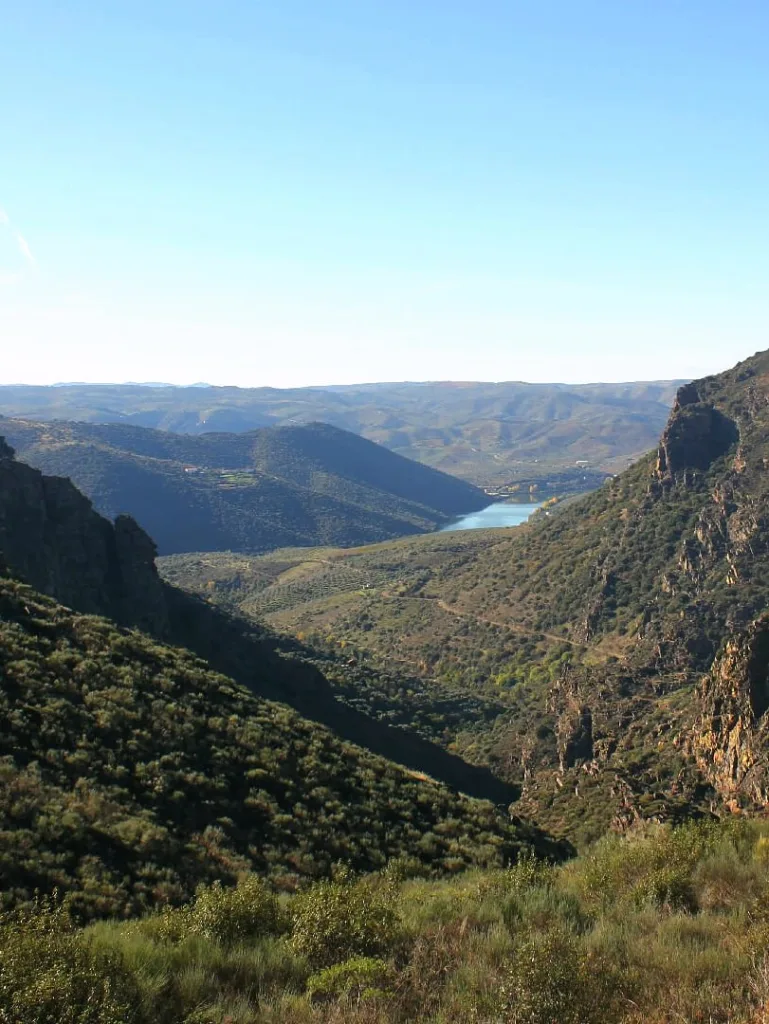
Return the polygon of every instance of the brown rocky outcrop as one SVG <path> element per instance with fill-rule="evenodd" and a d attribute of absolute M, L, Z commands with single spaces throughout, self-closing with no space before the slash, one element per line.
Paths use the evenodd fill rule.
<path fill-rule="evenodd" d="M 735 807 L 745 803 L 765 805 L 769 802 L 769 655 L 769 614 L 764 614 L 743 631 L 730 639 L 701 687 L 702 712 L 695 726 L 689 748 L 721 797 Z"/>

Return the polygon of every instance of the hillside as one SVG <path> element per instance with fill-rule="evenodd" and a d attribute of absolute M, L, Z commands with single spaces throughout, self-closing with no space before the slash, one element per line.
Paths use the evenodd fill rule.
<path fill-rule="evenodd" d="M 140 628 L 162 642 L 188 648 L 220 672 L 231 677 L 261 697 L 287 703 L 303 715 L 334 730 L 339 736 L 419 772 L 424 772 L 463 792 L 506 805 L 518 796 L 516 788 L 494 777 L 485 767 L 475 767 L 426 740 L 404 722 L 405 728 L 394 728 L 387 722 L 360 712 L 339 690 L 340 674 L 348 687 L 357 681 L 356 665 L 347 657 L 328 658 L 316 650 L 220 610 L 161 581 L 154 566 L 154 543 L 129 516 L 119 517 L 114 524 L 100 516 L 69 480 L 48 477 L 14 459 L 12 450 L 0 438 L 0 559 L 11 571 L 42 592 L 84 613 L 108 615 L 124 626 Z"/>
<path fill-rule="evenodd" d="M 198 883 L 254 870 L 289 888 L 303 877 L 323 877 L 338 861 L 356 870 L 372 870 L 399 856 L 415 858 L 428 870 L 453 872 L 470 863 L 502 864 L 525 845 L 558 856 L 565 848 L 486 801 L 459 795 L 457 789 L 509 803 L 516 790 L 403 728 L 392 728 L 342 702 L 313 660 L 313 651 L 237 620 L 163 583 L 155 573 L 150 539 L 127 517 L 115 524 L 101 518 L 69 481 L 48 478 L 15 460 L 11 449 L 0 441 L 0 712 L 4 725 L 0 739 L 0 879 L 4 903 L 28 900 L 34 890 L 73 892 L 78 913 L 87 916 L 139 911 L 143 906 L 190 897 Z M 149 633 L 123 627 L 97 614 L 104 609 L 130 628 L 139 622 Z M 44 596 L 17 577 L 21 575 L 53 596 Z M 82 613 L 57 603 L 61 596 Z"/>
<path fill-rule="evenodd" d="M 53 475 L 70 477 L 104 515 L 130 514 L 153 537 L 161 553 L 216 550 L 259 552 L 282 546 L 328 544 L 347 546 L 432 530 L 459 515 L 482 508 L 489 500 L 480 489 L 404 458 L 348 432 L 322 424 L 264 429 L 240 434 L 181 435 L 139 427 L 58 422 L 44 423 L 0 419 L 0 429 L 25 462 Z"/>
<path fill-rule="evenodd" d="M 440 686 L 494 698 L 506 707 L 490 728 L 468 728 L 453 747 L 524 787 L 522 806 L 548 826 L 582 839 L 642 817 L 672 817 L 713 807 L 765 807 L 769 790 L 769 766 L 764 752 L 765 710 L 769 703 L 769 628 L 763 615 L 769 604 L 769 477 L 769 353 L 762 353 L 727 372 L 683 387 L 656 451 L 594 493 L 549 518 L 542 516 L 525 527 L 461 537 L 417 538 L 338 555 L 337 586 L 328 578 L 325 593 L 310 585 L 321 567 L 302 569 L 305 584 L 277 594 L 240 583 L 228 591 L 227 573 L 171 565 L 177 582 L 212 579 L 211 590 L 309 637 L 324 635 Z M 341 569 L 346 564 L 367 575 L 374 585 L 354 591 Z"/>
<path fill-rule="evenodd" d="M 417 865 L 397 861 L 382 872 L 355 879 L 343 875 L 277 897 L 258 876 L 244 875 L 234 887 L 205 886 L 186 905 L 128 920 L 97 921 L 78 928 L 61 908 L 43 906 L 19 915 L 0 915 L 0 1015 L 18 1024 L 375 1024 L 765 1024 L 769 1001 L 767 824 L 752 820 L 689 823 L 682 827 L 648 826 L 627 837 L 609 836 L 584 855 L 556 867 L 525 858 L 509 870 L 471 870 L 445 879 L 412 877 Z"/>
<path fill-rule="evenodd" d="M 153 904 L 189 898 L 199 883 L 219 879 L 232 882 L 241 871 L 254 870 L 289 888 L 303 877 L 323 877 L 337 861 L 357 870 L 371 870 L 398 856 L 416 857 L 427 870 L 455 871 L 470 863 L 501 864 L 525 844 L 539 841 L 537 830 L 514 826 L 489 803 L 471 800 L 352 745 L 281 705 L 262 700 L 183 650 L 160 645 L 141 633 L 121 631 L 105 619 L 76 614 L 7 577 L 0 577 L 0 704 L 4 726 L 0 740 L 0 884 L 3 904 L 30 898 L 34 890 L 78 893 L 74 906 L 85 916 L 135 912 Z"/>
<path fill-rule="evenodd" d="M 577 385 L 508 383 L 436 382 L 293 389 L 216 387 L 143 387 L 139 385 L 71 385 L 55 387 L 0 387 L 0 414 L 37 420 L 65 419 L 101 423 L 122 423 L 192 434 L 213 431 L 239 432 L 270 425 L 291 425 L 319 420 L 361 435 L 407 457 L 488 488 L 514 486 L 524 490 L 533 485 L 560 493 L 590 490 L 607 473 L 617 472 L 656 443 L 675 395 L 677 382 Z"/>

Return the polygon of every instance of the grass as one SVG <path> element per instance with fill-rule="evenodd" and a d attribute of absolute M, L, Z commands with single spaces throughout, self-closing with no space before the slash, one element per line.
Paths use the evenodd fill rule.
<path fill-rule="evenodd" d="M 94 964 L 106 964 L 127 991 L 138 991 L 136 1021 L 164 1024 L 401 1024 L 414 1021 L 455 1024 L 756 1024 L 769 1020 L 769 825 L 738 820 L 670 826 L 645 826 L 625 837 L 609 836 L 567 865 L 556 867 L 525 859 L 509 870 L 469 871 L 443 882 L 410 876 L 417 866 L 395 861 L 383 873 L 356 879 L 347 876 L 270 900 L 262 886 L 251 881 L 238 890 L 205 889 L 187 908 L 132 921 L 99 922 L 68 934 L 68 946 L 87 950 Z M 34 993 L 35 965 L 31 957 L 27 974 L 8 978 L 3 955 L 25 927 L 28 944 L 46 931 L 29 918 L 5 921 L 0 931 L 0 1020 L 12 1020 L 5 1003 L 12 988 Z M 61 960 L 62 978 L 83 963 Z M 66 988 L 82 998 L 88 984 Z M 45 1021 L 31 1011 L 20 1021 Z M 236 927 L 231 926 L 233 907 L 240 909 Z"/>

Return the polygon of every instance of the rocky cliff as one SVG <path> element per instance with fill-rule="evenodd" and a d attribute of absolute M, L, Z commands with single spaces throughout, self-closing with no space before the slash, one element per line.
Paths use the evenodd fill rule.
<path fill-rule="evenodd" d="M 686 385 L 679 390 L 670 418 L 661 438 L 658 450 L 656 476 L 661 481 L 670 485 L 676 474 L 708 469 L 717 459 L 726 454 L 739 438 L 739 431 L 736 423 L 708 402 L 701 400 L 696 383 Z"/>
<path fill-rule="evenodd" d="M 96 513 L 91 504 L 68 479 L 47 476 L 15 460 L 13 449 L 0 438 L 0 552 L 9 569 L 40 591 L 81 612 L 105 615 L 124 625 L 134 626 L 160 636 L 168 633 L 168 620 L 163 585 L 155 571 L 155 545 L 129 516 L 119 516 L 113 523 Z"/>
<path fill-rule="evenodd" d="M 748 628 L 728 640 L 701 687 L 702 713 L 695 726 L 689 746 L 704 773 L 711 781 L 718 794 L 735 810 L 749 802 L 765 806 L 769 803 L 769 643 L 769 614 L 764 614 L 750 624 Z"/>

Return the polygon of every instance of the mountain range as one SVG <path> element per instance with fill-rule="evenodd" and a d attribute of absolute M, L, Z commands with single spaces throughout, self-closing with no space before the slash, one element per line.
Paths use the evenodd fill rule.
<path fill-rule="evenodd" d="M 239 433 L 180 434 L 124 424 L 42 423 L 0 418 L 0 430 L 24 461 L 52 475 L 69 477 L 106 517 L 129 513 L 151 534 L 161 553 L 225 550 L 256 552 L 292 545 L 357 545 L 430 530 L 450 523 L 453 518 L 486 506 L 490 499 L 477 487 L 408 459 L 349 432 L 323 424 L 266 428 Z"/>
<path fill-rule="evenodd" d="M 542 491 L 586 491 L 653 446 L 667 418 L 679 381 L 583 385 L 457 382 L 402 383 L 316 388 L 165 387 L 161 385 L 64 385 L 53 387 L 0 386 L 0 414 L 36 420 L 56 419 L 141 426 L 181 433 L 242 432 L 267 426 L 292 425 L 321 421 L 361 435 L 402 455 L 488 488 L 538 486 Z"/>
<path fill-rule="evenodd" d="M 495 1020 L 632 1024 L 680 1020 L 757 1021 L 765 1016 L 769 678 L 769 352 L 681 389 L 655 450 L 588 496 L 544 507 L 522 528 L 415 535 L 354 548 L 288 548 L 262 554 L 188 553 L 162 557 L 158 575 L 153 541 L 130 516 L 102 517 L 71 481 L 27 466 L 0 440 L 0 1017 L 16 1021 L 182 1022 Z"/>
<path fill-rule="evenodd" d="M 128 658 L 137 693 L 157 676 L 164 657 L 188 673 L 222 673 L 236 700 L 280 701 L 314 728 L 330 730 L 337 741 L 400 765 L 413 780 L 427 775 L 463 792 L 504 804 L 551 833 L 582 844 L 613 826 L 764 807 L 769 800 L 769 764 L 765 752 L 766 711 L 769 707 L 769 544 L 769 353 L 762 353 L 722 374 L 682 386 L 656 449 L 588 497 L 540 513 L 527 526 L 513 529 L 415 536 L 347 550 L 283 550 L 259 556 L 213 553 L 161 559 L 165 582 L 156 575 L 151 539 L 127 515 L 105 520 L 71 483 L 22 465 L 6 445 L 0 458 L 0 554 L 6 564 L 6 679 L 12 682 L 8 719 L 31 743 L 24 765 L 45 753 L 29 717 L 30 693 L 13 682 L 18 674 L 52 698 L 61 680 L 97 670 L 75 669 L 81 660 Z M 164 442 L 180 460 L 193 446 L 226 444 L 218 436 L 169 437 Z M 87 725 L 96 751 L 100 725 L 124 713 L 111 707 Z M 76 755 L 62 723 L 56 765 Z M 552 841 L 530 826 L 520 827 L 540 849 Z M 252 704 L 234 717 L 262 714 Z M 137 434 L 156 444 L 154 431 Z M 39 724 L 49 712 L 33 712 Z"/>

